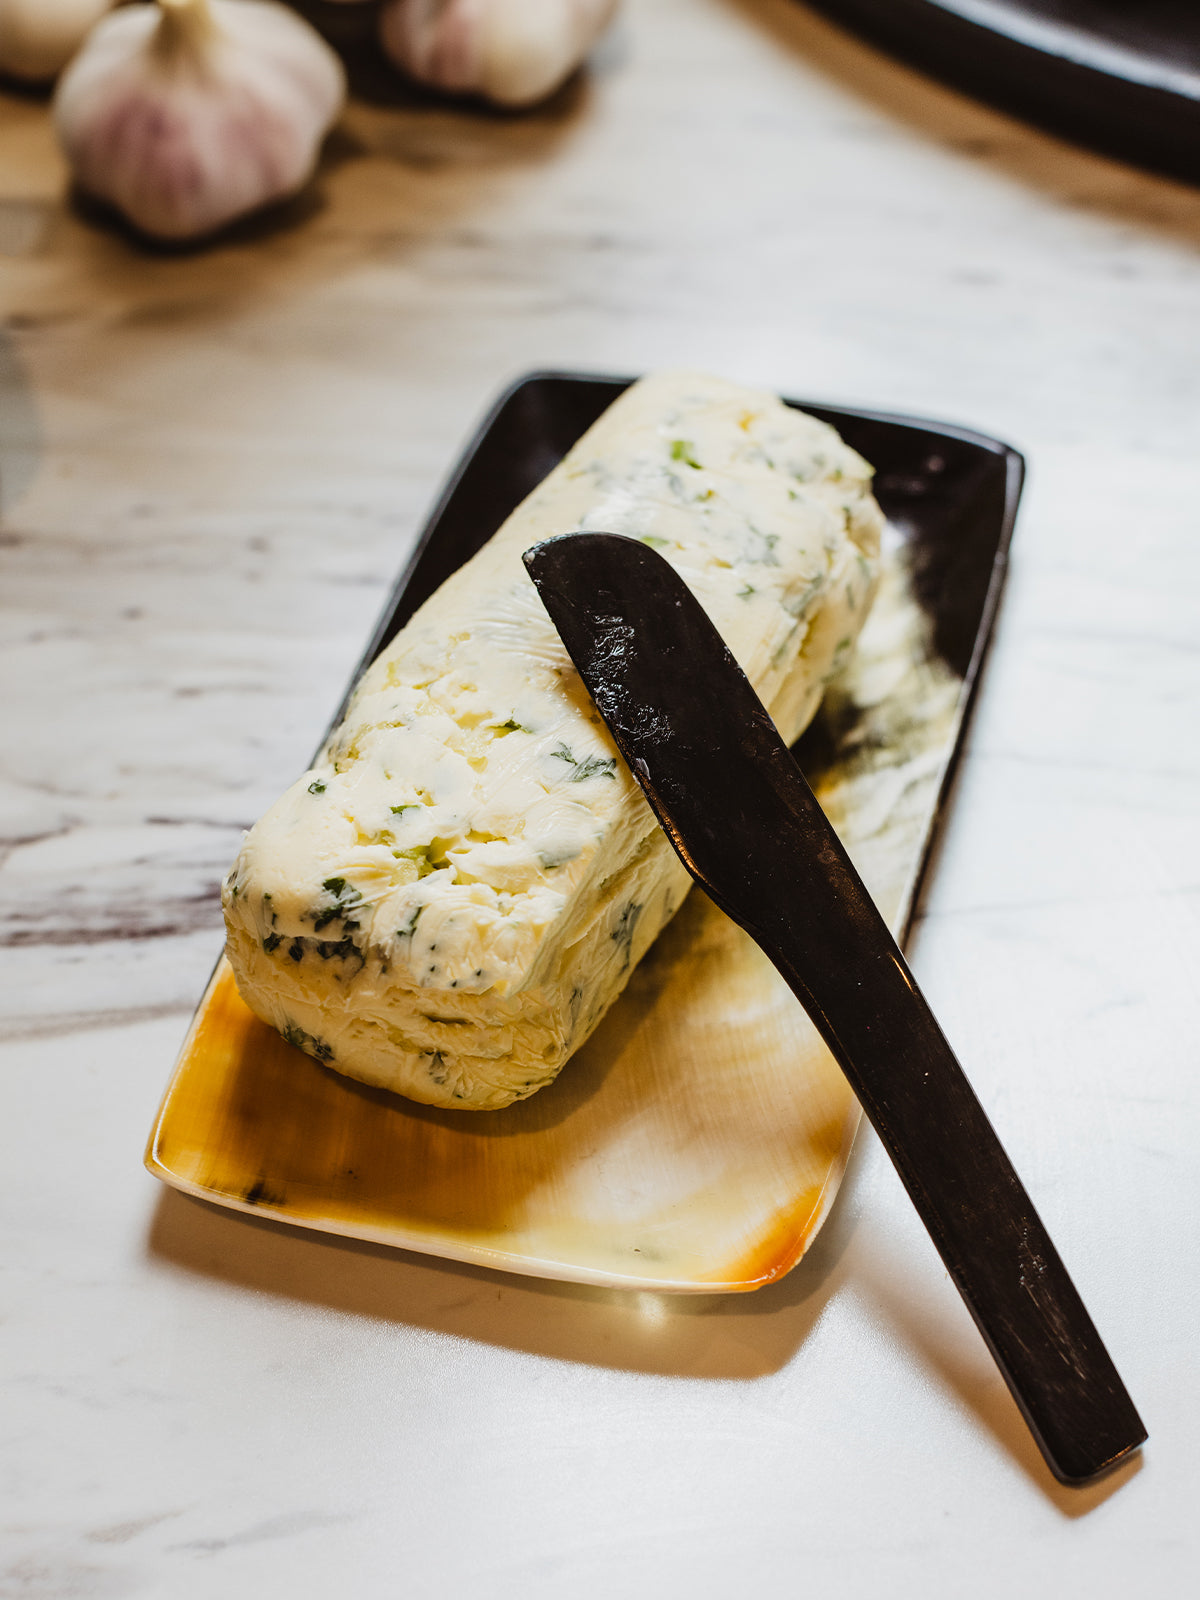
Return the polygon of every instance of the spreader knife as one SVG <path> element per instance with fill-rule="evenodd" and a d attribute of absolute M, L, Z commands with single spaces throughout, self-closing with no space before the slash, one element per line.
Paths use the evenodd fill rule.
<path fill-rule="evenodd" d="M 670 564 L 639 540 L 606 533 L 578 533 L 547 540 L 525 553 L 524 562 L 593 700 L 682 862 L 715 902 L 762 947 L 789 983 L 831 1049 L 870 1118 L 1054 1474 L 1065 1484 L 1083 1485 L 1122 1462 L 1146 1439 L 1146 1431 L 1073 1283 L 894 940 L 764 707 L 703 609 Z"/>

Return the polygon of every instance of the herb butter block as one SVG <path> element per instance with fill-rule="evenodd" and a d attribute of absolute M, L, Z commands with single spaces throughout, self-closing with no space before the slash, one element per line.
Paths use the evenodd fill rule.
<path fill-rule="evenodd" d="M 789 741 L 800 734 L 856 637 L 874 592 L 882 516 L 870 492 L 870 467 L 825 424 L 787 408 L 775 397 L 707 376 L 669 374 L 647 378 L 624 393 L 470 563 L 449 579 L 366 672 L 320 758 L 249 832 L 224 887 L 229 957 L 247 1005 L 294 1044 L 336 1070 L 427 1103 L 454 1108 L 500 1108 L 547 1085 L 596 1026 L 691 883 L 618 755 L 521 563 L 521 553 L 540 539 L 586 528 L 639 537 L 673 564 L 700 599 Z"/>

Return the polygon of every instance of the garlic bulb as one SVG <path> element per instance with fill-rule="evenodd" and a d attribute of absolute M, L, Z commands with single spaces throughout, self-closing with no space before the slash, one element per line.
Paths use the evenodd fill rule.
<path fill-rule="evenodd" d="M 338 57 L 309 24 L 273 0 L 161 0 L 120 8 L 97 27 L 60 82 L 53 106 L 59 135 L 80 187 L 118 207 L 137 227 L 154 236 L 176 240 L 204 235 L 246 212 L 298 190 L 312 173 L 321 142 L 345 100 L 345 77 Z"/>
<path fill-rule="evenodd" d="M 88 32 L 103 14 L 113 6 L 115 0 L 0 0 L 0 73 L 33 82 L 47 82 L 55 78 L 79 48 Z"/>
<path fill-rule="evenodd" d="M 387 54 L 412 77 L 452 93 L 477 93 L 500 105 L 510 107 L 529 106 L 549 96 L 578 67 L 615 12 L 617 0 L 388 0 L 380 15 L 380 37 Z"/>

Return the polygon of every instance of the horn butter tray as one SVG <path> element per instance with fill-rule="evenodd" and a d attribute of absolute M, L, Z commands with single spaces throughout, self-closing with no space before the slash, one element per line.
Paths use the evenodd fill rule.
<path fill-rule="evenodd" d="M 779 1278 L 799 1261 L 829 1212 L 861 1115 L 843 1076 L 784 981 L 745 934 L 694 889 L 590 1040 L 546 1090 L 500 1112 L 453 1113 L 416 1104 L 335 1074 L 288 1044 L 246 1008 L 223 958 L 198 1008 L 150 1136 L 148 1170 L 180 1190 L 257 1216 L 508 1271 L 619 1288 L 709 1293 L 756 1289 Z M 903 938 L 932 845 L 998 604 L 1024 468 L 1019 454 L 997 440 L 950 425 L 790 401 L 829 422 L 876 467 L 875 493 L 887 517 L 881 589 L 854 656 L 831 686 L 796 755 L 892 930 Z M 627 380 L 553 373 L 526 376 L 501 397 L 456 466 L 358 667 L 362 669 L 449 574 L 470 557 L 624 388 Z"/>

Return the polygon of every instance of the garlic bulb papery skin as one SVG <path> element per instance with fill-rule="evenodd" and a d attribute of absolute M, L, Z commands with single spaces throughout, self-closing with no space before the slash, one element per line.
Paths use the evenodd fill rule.
<path fill-rule="evenodd" d="M 90 29 L 114 4 L 116 0 L 0 0 L 0 73 L 34 83 L 49 82 L 55 78 L 81 46 Z"/>
<path fill-rule="evenodd" d="M 157 4 L 123 7 L 101 22 L 61 79 L 53 106 L 59 136 L 80 187 L 114 205 L 144 232 L 169 241 L 201 237 L 237 217 L 298 190 L 311 175 L 324 137 L 345 100 L 345 77 L 339 58 L 310 25 L 274 0 L 157 0 Z"/>
<path fill-rule="evenodd" d="M 389 0 L 380 13 L 380 38 L 387 55 L 413 78 L 452 93 L 477 93 L 500 106 L 516 108 L 532 105 L 548 97 L 575 71 L 615 14 L 617 0 Z"/>

